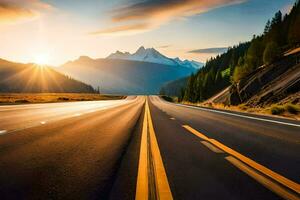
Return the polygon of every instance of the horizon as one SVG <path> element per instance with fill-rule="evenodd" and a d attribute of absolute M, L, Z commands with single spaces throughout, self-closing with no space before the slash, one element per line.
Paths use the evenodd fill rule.
<path fill-rule="evenodd" d="M 164 200 L 183 199 L 232 199 L 251 200 L 300 199 L 300 30 L 300 0 L 84 0 L 0 0 L 0 162 L 0 200 L 23 199 L 108 199 L 137 200 L 160 199 Z"/>
<path fill-rule="evenodd" d="M 116 51 L 109 54 L 108 56 L 104 57 L 93 57 L 86 55 L 81 55 L 78 57 L 71 60 L 68 60 L 60 65 L 53 65 L 45 63 L 42 63 L 42 59 L 39 63 L 38 59 L 37 62 L 20 62 L 6 59 L 2 58 L 0 58 L 0 59 L 5 60 L 9 62 L 11 62 L 23 64 L 33 64 L 39 66 L 39 65 L 47 67 L 52 67 L 56 68 L 68 63 L 68 62 L 72 62 L 78 60 L 82 58 L 88 58 L 93 60 L 104 59 L 111 59 L 107 57 L 117 53 L 128 53 L 131 55 L 132 55 L 137 52 L 140 48 L 144 48 L 146 50 L 153 49 L 159 52 L 160 53 L 162 53 L 158 51 L 158 50 L 153 47 L 149 47 L 141 46 L 139 48 L 132 52 L 125 51 L 121 51 L 117 50 Z M 205 65 L 205 62 L 201 62 L 193 60 L 183 59 L 182 59 L 178 57 L 169 57 L 167 58 L 174 59 L 178 58 L 182 61 L 186 61 L 185 60 L 189 61 L 193 61 L 198 62 Z M 221 55 L 221 53 L 216 55 Z M 164 54 L 161 55 L 165 56 Z M 228 49 L 227 47 L 226 50 Z M 145 62 L 147 62 L 146 60 Z"/>
<path fill-rule="evenodd" d="M 224 52 L 226 48 L 251 40 L 253 35 L 260 35 L 268 19 L 272 18 L 276 11 L 281 10 L 284 14 L 288 13 L 295 0 L 276 0 L 271 2 L 266 0 L 230 0 L 198 1 L 190 0 L 179 3 L 173 0 L 152 2 L 148 1 L 124 1 L 118 0 L 111 2 L 99 2 L 92 0 L 88 3 L 77 1 L 70 2 L 53 0 L 22 1 L 16 0 L 11 1 L 1 0 L 0 5 L 2 12 L 0 16 L 0 27 L 2 34 L 1 41 L 0 58 L 16 62 L 45 64 L 53 66 L 59 66 L 69 61 L 74 60 L 81 56 L 87 56 L 93 58 L 104 58 L 117 51 L 134 53 L 140 46 L 153 47 L 164 55 L 171 58 L 178 57 L 183 60 L 187 59 L 205 63 L 210 58 Z M 150 13 L 145 16 L 140 15 L 146 11 Z M 216 26 L 220 31 L 216 32 Z"/>

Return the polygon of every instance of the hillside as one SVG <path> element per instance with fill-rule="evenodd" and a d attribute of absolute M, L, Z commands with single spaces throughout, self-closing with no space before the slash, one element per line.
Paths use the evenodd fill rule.
<path fill-rule="evenodd" d="M 213 103 L 220 103 L 232 105 L 238 105 L 242 103 L 245 105 L 252 107 L 256 107 L 258 106 L 262 107 L 283 101 L 287 98 L 291 100 L 288 102 L 284 102 L 287 103 L 300 104 L 300 100 L 298 97 L 294 98 L 293 95 L 299 92 L 300 84 L 300 50 L 298 47 L 298 51 L 295 51 L 291 54 L 289 54 L 274 62 L 268 65 L 263 66 L 259 68 L 241 80 L 237 85 L 233 85 L 228 88 L 223 92 L 219 93 L 207 101 Z"/>
<path fill-rule="evenodd" d="M 237 64 L 239 57 L 245 55 L 250 45 L 248 41 L 240 44 L 236 46 L 230 47 L 227 52 L 223 53 L 223 54 L 209 60 L 207 62 L 204 67 L 203 67 L 196 73 L 185 79 L 176 80 L 171 82 L 167 84 L 162 88 L 166 94 L 170 94 L 172 96 L 177 96 L 182 100 L 185 96 L 185 100 L 193 102 L 206 100 L 215 94 L 227 87 L 231 84 L 230 78 L 232 75 L 234 70 L 234 66 Z M 186 86 L 192 86 L 192 88 Z"/>
<path fill-rule="evenodd" d="M 95 90 L 89 85 L 83 83 L 61 74 L 62 73 L 57 72 L 51 68 L 47 67 L 41 67 L 34 64 L 26 64 L 16 63 L 0 59 L 0 92 L 3 93 L 21 93 L 19 92 L 34 93 L 44 92 L 51 93 L 63 93 L 61 92 L 70 93 L 95 93 Z"/>
<path fill-rule="evenodd" d="M 94 86 L 96 89 L 99 85 L 101 92 L 112 94 L 158 94 L 160 88 L 164 83 L 184 77 L 188 76 L 192 73 L 196 71 L 196 69 L 179 66 L 166 65 L 162 64 L 146 62 L 117 59 L 92 59 L 88 57 L 80 57 L 79 59 L 69 62 L 58 68 L 59 71 Z"/>
<path fill-rule="evenodd" d="M 160 95 L 175 96 L 179 96 L 183 91 L 183 89 L 187 83 L 188 79 L 188 77 L 185 77 L 180 79 L 168 82 L 163 85 L 160 90 Z"/>
<path fill-rule="evenodd" d="M 263 34 L 256 36 L 255 34 L 250 42 L 241 43 L 231 48 L 223 54 L 209 60 L 204 67 L 199 70 L 196 74 L 191 75 L 183 89 L 178 91 L 182 91 L 178 96 L 180 101 L 186 101 L 194 103 L 198 102 L 202 102 L 210 98 L 216 101 L 224 101 L 224 95 L 228 95 L 227 103 L 232 104 L 248 103 L 254 106 L 261 106 L 265 104 L 278 102 L 280 100 L 296 93 L 300 91 L 299 82 L 299 54 L 297 49 L 300 45 L 300 2 L 297 0 L 289 14 L 283 15 L 279 10 L 266 24 Z M 210 97 L 217 95 L 216 99 Z M 231 90 L 225 90 L 230 86 Z M 223 92 L 221 96 L 220 92 Z M 168 90 L 168 88 L 163 89 Z"/>

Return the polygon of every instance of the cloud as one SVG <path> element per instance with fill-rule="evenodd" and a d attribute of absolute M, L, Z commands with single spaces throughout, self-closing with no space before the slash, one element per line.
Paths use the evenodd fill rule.
<path fill-rule="evenodd" d="M 199 49 L 188 51 L 188 53 L 206 54 L 218 54 L 223 53 L 229 48 L 227 47 L 217 47 L 213 48 L 209 48 Z"/>
<path fill-rule="evenodd" d="M 96 35 L 100 34 L 105 35 L 117 34 L 121 32 L 123 33 L 121 34 L 131 34 L 132 32 L 136 33 L 141 31 L 143 32 L 151 27 L 148 24 L 144 23 L 139 23 L 141 24 L 136 24 L 124 25 L 110 28 L 101 30 L 100 31 L 92 32 L 89 34 Z"/>
<path fill-rule="evenodd" d="M 25 20 L 34 18 L 39 16 L 41 12 L 49 9 L 53 7 L 52 6 L 39 0 L 0 0 L 0 24 L 7 23 L 13 23 Z"/>
<path fill-rule="evenodd" d="M 148 25 L 144 30 L 154 29 L 173 20 L 179 19 L 203 13 L 213 9 L 234 4 L 245 2 L 247 0 L 131 0 L 135 2 L 128 5 L 126 5 L 112 11 L 113 15 L 112 17 L 112 21 L 118 24 L 117 26 L 118 28 L 120 23 L 132 24 L 147 23 Z M 122 32 L 121 28 L 119 32 Z M 101 31 L 98 32 L 101 34 Z"/>
<path fill-rule="evenodd" d="M 163 49 L 171 47 L 171 45 L 163 45 L 161 46 L 156 47 L 162 49 Z"/>

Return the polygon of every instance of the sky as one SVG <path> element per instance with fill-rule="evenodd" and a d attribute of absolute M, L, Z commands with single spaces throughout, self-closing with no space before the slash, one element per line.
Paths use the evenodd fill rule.
<path fill-rule="evenodd" d="M 225 51 L 227 47 L 249 40 L 254 36 L 262 33 L 266 22 L 279 10 L 287 14 L 296 0 L 0 0 L 0 58 L 23 63 L 34 62 L 57 66 L 83 55 L 95 58 L 103 58 L 118 50 L 134 53 L 140 46 L 153 47 L 168 57 L 176 57 L 204 62 L 209 58 Z"/>

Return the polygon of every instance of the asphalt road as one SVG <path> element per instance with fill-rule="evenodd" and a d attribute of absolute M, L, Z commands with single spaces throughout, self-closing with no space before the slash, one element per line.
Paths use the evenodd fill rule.
<path fill-rule="evenodd" d="M 93 112 L 126 104 L 135 97 L 127 97 L 127 99 L 119 100 L 92 101 L 77 102 L 57 103 L 28 104 L 24 105 L 16 105 L 0 106 L 0 135 L 9 132 L 31 127 L 36 126 L 42 123 L 43 124 L 54 121 L 77 116 L 91 112 Z"/>
<path fill-rule="evenodd" d="M 0 199 L 162 199 L 261 199 L 265 200 L 282 199 L 299 199 L 300 189 L 300 123 L 289 120 L 184 106 L 167 102 L 155 96 L 150 96 L 146 102 L 144 97 L 130 98 L 124 100 L 72 103 L 43 104 L 0 107 Z"/>
<path fill-rule="evenodd" d="M 6 125 L 0 118 L 1 124 L 1 129 L 7 129 L 8 131 L 0 136 L 0 199 L 106 199 L 113 183 L 115 173 L 118 168 L 120 160 L 128 144 L 133 129 L 140 115 L 144 102 L 144 98 L 139 97 L 134 99 L 128 99 L 124 100 L 75 103 L 47 104 L 19 106 L 9 106 L 1 108 L 1 118 L 5 118 L 9 125 Z M 40 120 L 47 121 L 47 124 L 40 124 Z M 59 116 L 59 119 L 51 120 Z M 47 119 L 48 110 L 49 114 Z"/>
<path fill-rule="evenodd" d="M 295 121 L 283 120 L 275 118 L 238 114 L 213 112 L 212 110 L 204 110 L 191 107 L 182 106 L 167 102 L 157 97 L 150 97 L 150 108 L 157 137 L 172 192 L 175 199 L 281 199 L 278 195 L 241 170 L 240 170 L 227 159 L 228 153 L 215 151 L 212 146 L 202 139 L 196 136 L 182 126 L 187 125 L 198 131 L 204 135 L 219 142 L 277 173 L 297 183 L 300 183 L 300 123 Z M 299 184 L 295 184 L 299 192 Z"/>

